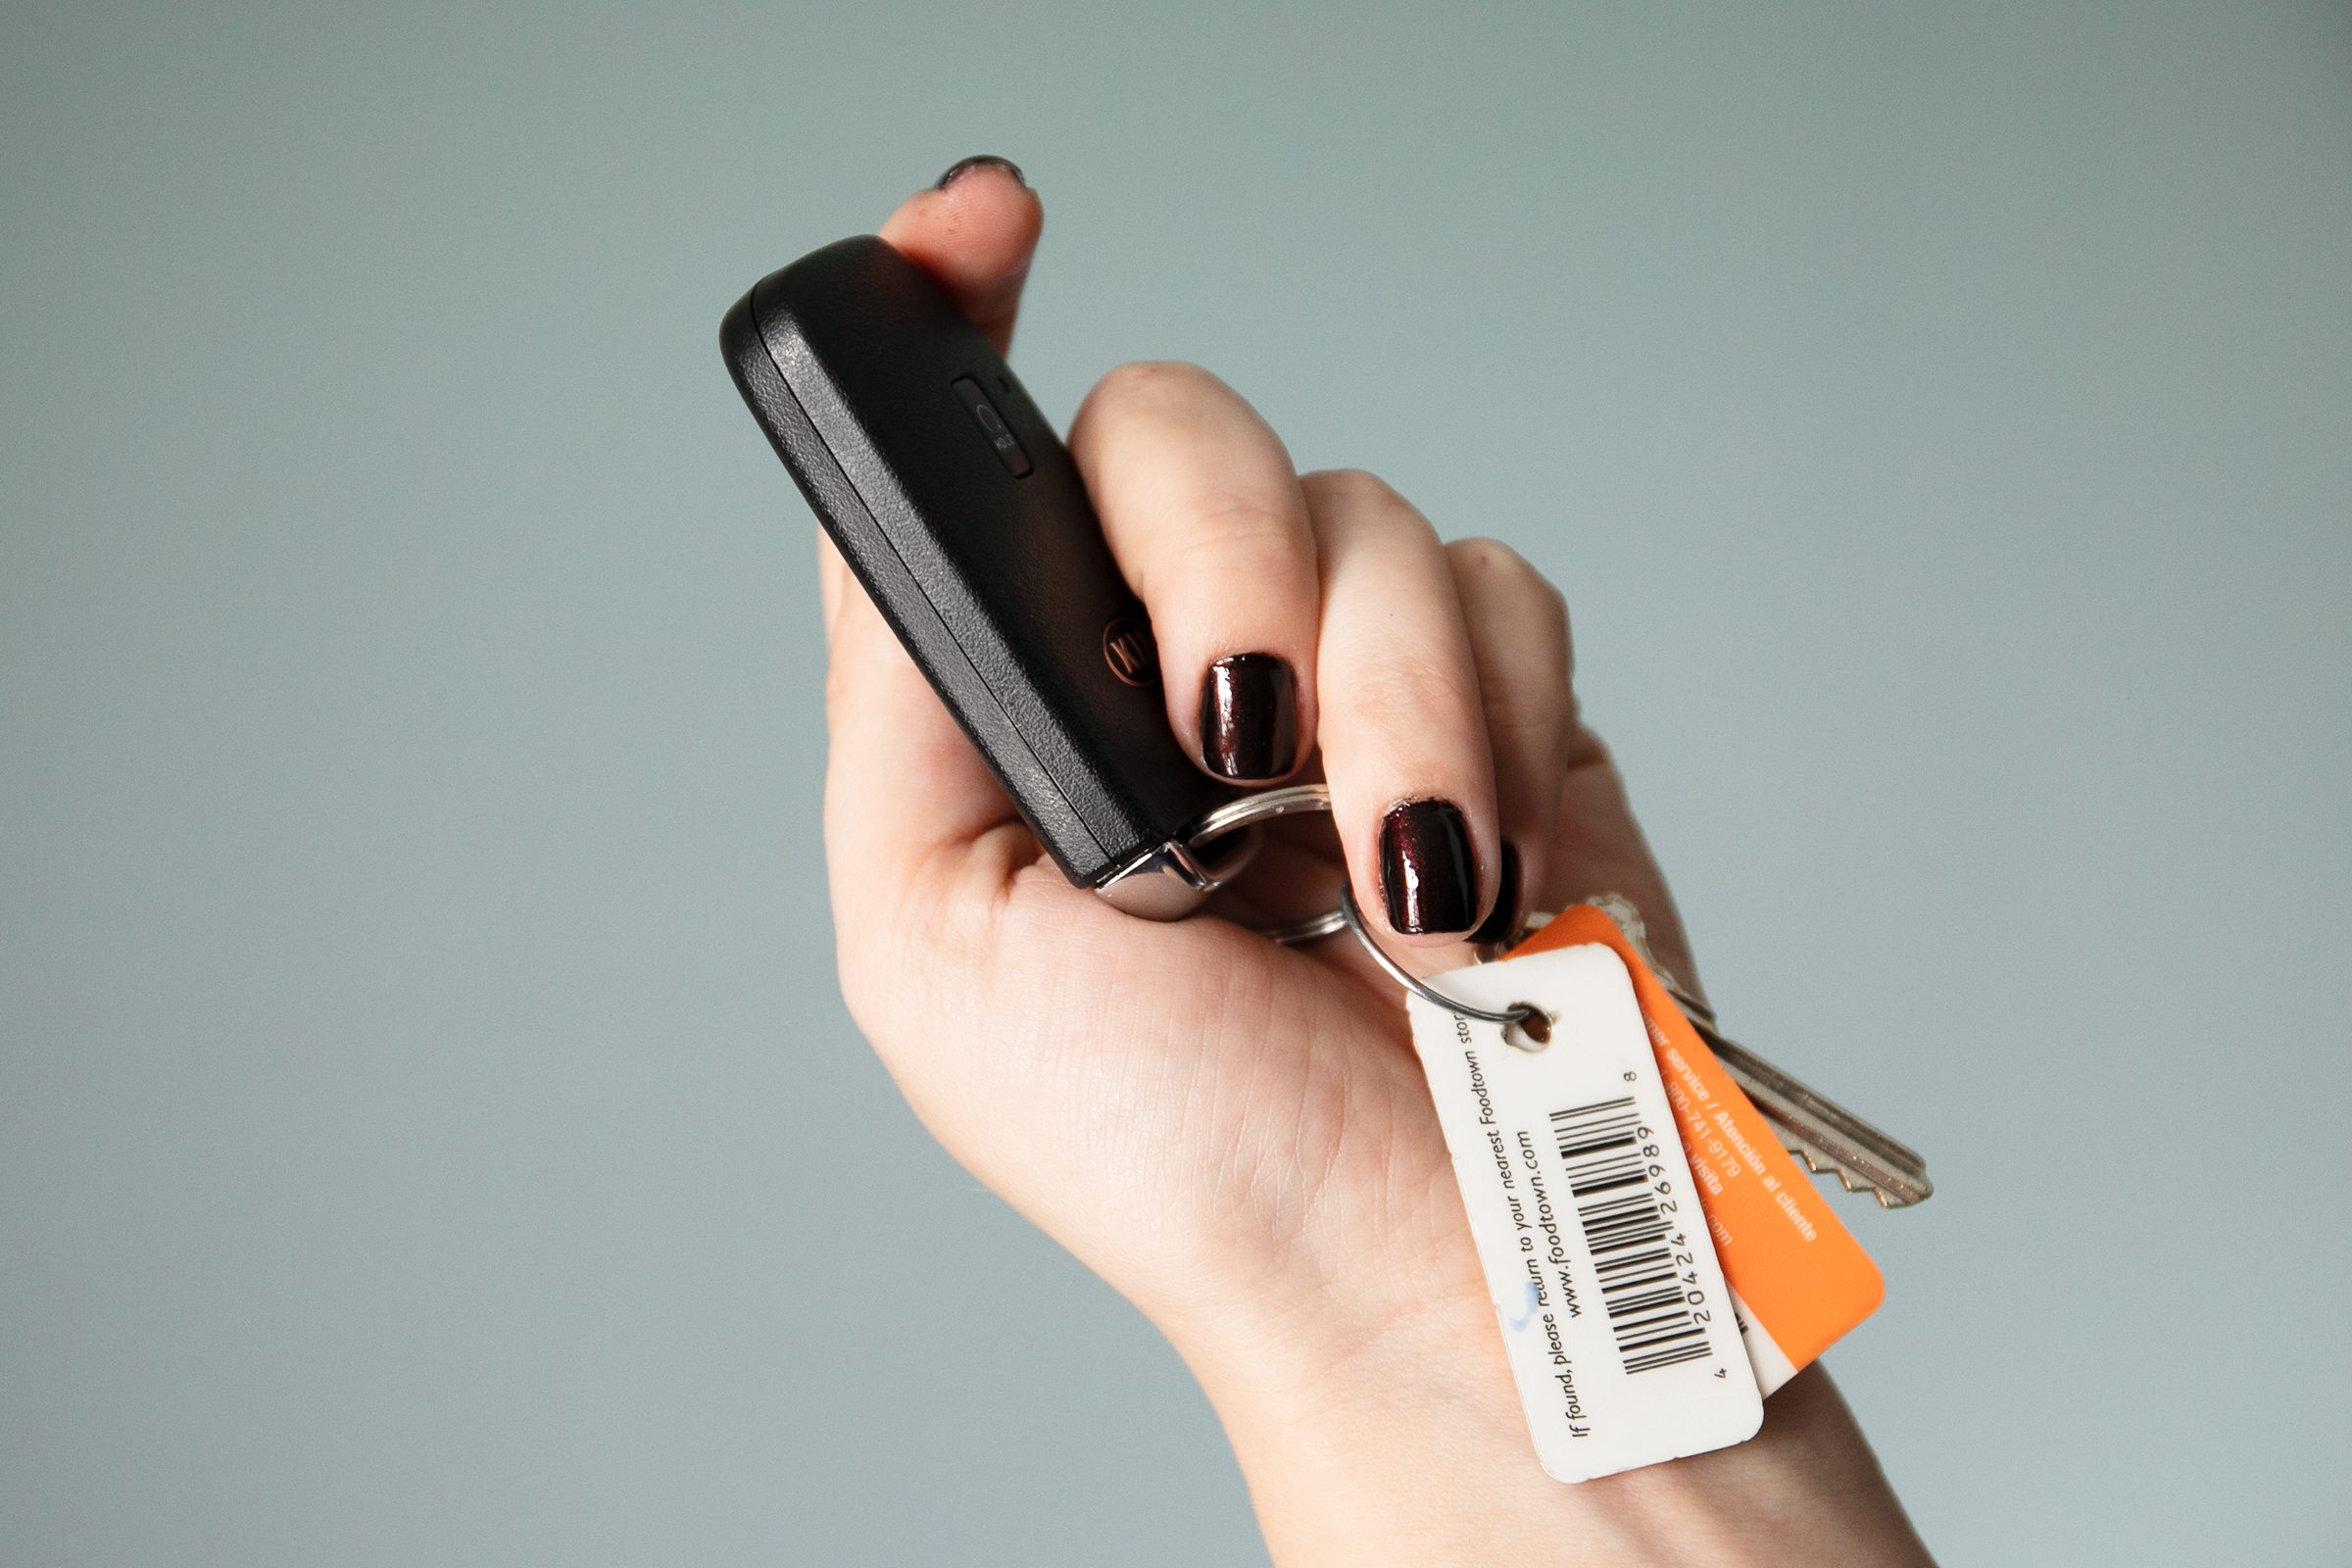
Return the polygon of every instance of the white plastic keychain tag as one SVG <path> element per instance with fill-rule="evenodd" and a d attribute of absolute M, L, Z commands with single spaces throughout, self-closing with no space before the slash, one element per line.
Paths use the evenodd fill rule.
<path fill-rule="evenodd" d="M 1406 974 L 1371 941 L 1349 897 L 1345 914 L 1369 951 L 1407 987 L 1411 1032 L 1434 1099 L 1540 1463 L 1553 1479 L 1574 1483 L 1734 1445 L 1755 1435 L 1763 1404 L 1626 965 L 1607 946 L 1583 945 L 1444 974 L 1443 992 Z"/>

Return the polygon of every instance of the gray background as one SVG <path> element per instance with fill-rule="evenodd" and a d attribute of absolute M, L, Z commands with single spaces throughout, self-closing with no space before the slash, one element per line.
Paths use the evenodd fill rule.
<path fill-rule="evenodd" d="M 1177 1360 L 1126 1307 L 926 1144 L 835 1001 L 815 832 L 820 680 L 807 514 L 737 403 L 713 345 L 720 310 L 764 269 L 879 218 L 956 155 L 993 149 L 1025 162 L 1051 212 L 1016 363 L 1057 416 L 1119 359 L 1195 357 L 1253 397 L 1306 464 L 1376 466 L 1448 530 L 1512 537 L 1572 595 L 1590 705 L 1621 754 L 1735 1029 L 1928 1150 L 1943 1192 L 1923 1211 L 1852 1214 L 1892 1294 L 1833 1360 L 1929 1540 L 1953 1562 L 2327 1562 L 2352 1549 L 2340 1202 L 2352 652 L 2352 18 L 2343 6 L 1174 8 L 60 6 L 10 5 L 0 37 L 0 1562 L 25 1564 L 1262 1561 L 1235 1468 Z"/>

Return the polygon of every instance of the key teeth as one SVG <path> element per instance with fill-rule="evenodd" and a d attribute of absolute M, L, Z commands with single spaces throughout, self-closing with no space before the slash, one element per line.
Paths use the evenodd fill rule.
<path fill-rule="evenodd" d="M 1802 1142 L 1790 1141 L 1784 1147 L 1814 1175 L 1835 1174 L 1846 1193 L 1869 1193 L 1883 1208 L 1890 1209 L 1900 1206 L 1886 1189 L 1853 1174 L 1844 1167 L 1827 1159 Z"/>
<path fill-rule="evenodd" d="M 1710 1010 L 1683 994 L 1661 972 L 1660 979 L 1676 997 L 1695 1029 L 1731 1077 L 1774 1127 L 1781 1145 L 1816 1176 L 1834 1169 L 1846 1193 L 1869 1192 L 1885 1209 L 1906 1207 L 1926 1200 L 1934 1191 L 1918 1153 L 1835 1104 L 1721 1033 Z M 1808 1132 L 1809 1127 L 1857 1152 L 1866 1165 L 1888 1173 L 1893 1186 L 1883 1186 L 1872 1178 L 1854 1176 L 1842 1161 L 1815 1150 Z"/>

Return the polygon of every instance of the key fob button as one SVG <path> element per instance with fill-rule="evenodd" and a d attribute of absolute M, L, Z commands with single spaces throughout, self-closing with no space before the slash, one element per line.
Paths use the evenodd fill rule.
<path fill-rule="evenodd" d="M 952 386 L 970 414 L 978 429 L 1008 472 L 1015 478 L 1026 477 L 1032 470 L 1031 461 L 1003 416 L 973 377 L 965 376 L 953 381 Z"/>

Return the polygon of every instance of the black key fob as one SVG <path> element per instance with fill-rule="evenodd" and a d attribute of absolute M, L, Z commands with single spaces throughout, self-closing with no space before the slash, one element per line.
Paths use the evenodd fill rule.
<path fill-rule="evenodd" d="M 1071 457 L 1001 358 L 922 269 L 874 236 L 831 244 L 763 278 L 725 315 L 720 345 L 738 388 L 841 554 L 1065 874 L 1138 915 L 1177 918 L 1240 868 L 1244 835 L 1195 845 L 1205 817 L 1240 793 L 1208 776 L 1181 752 L 1166 717 L 1146 612 L 1122 579 Z"/>

